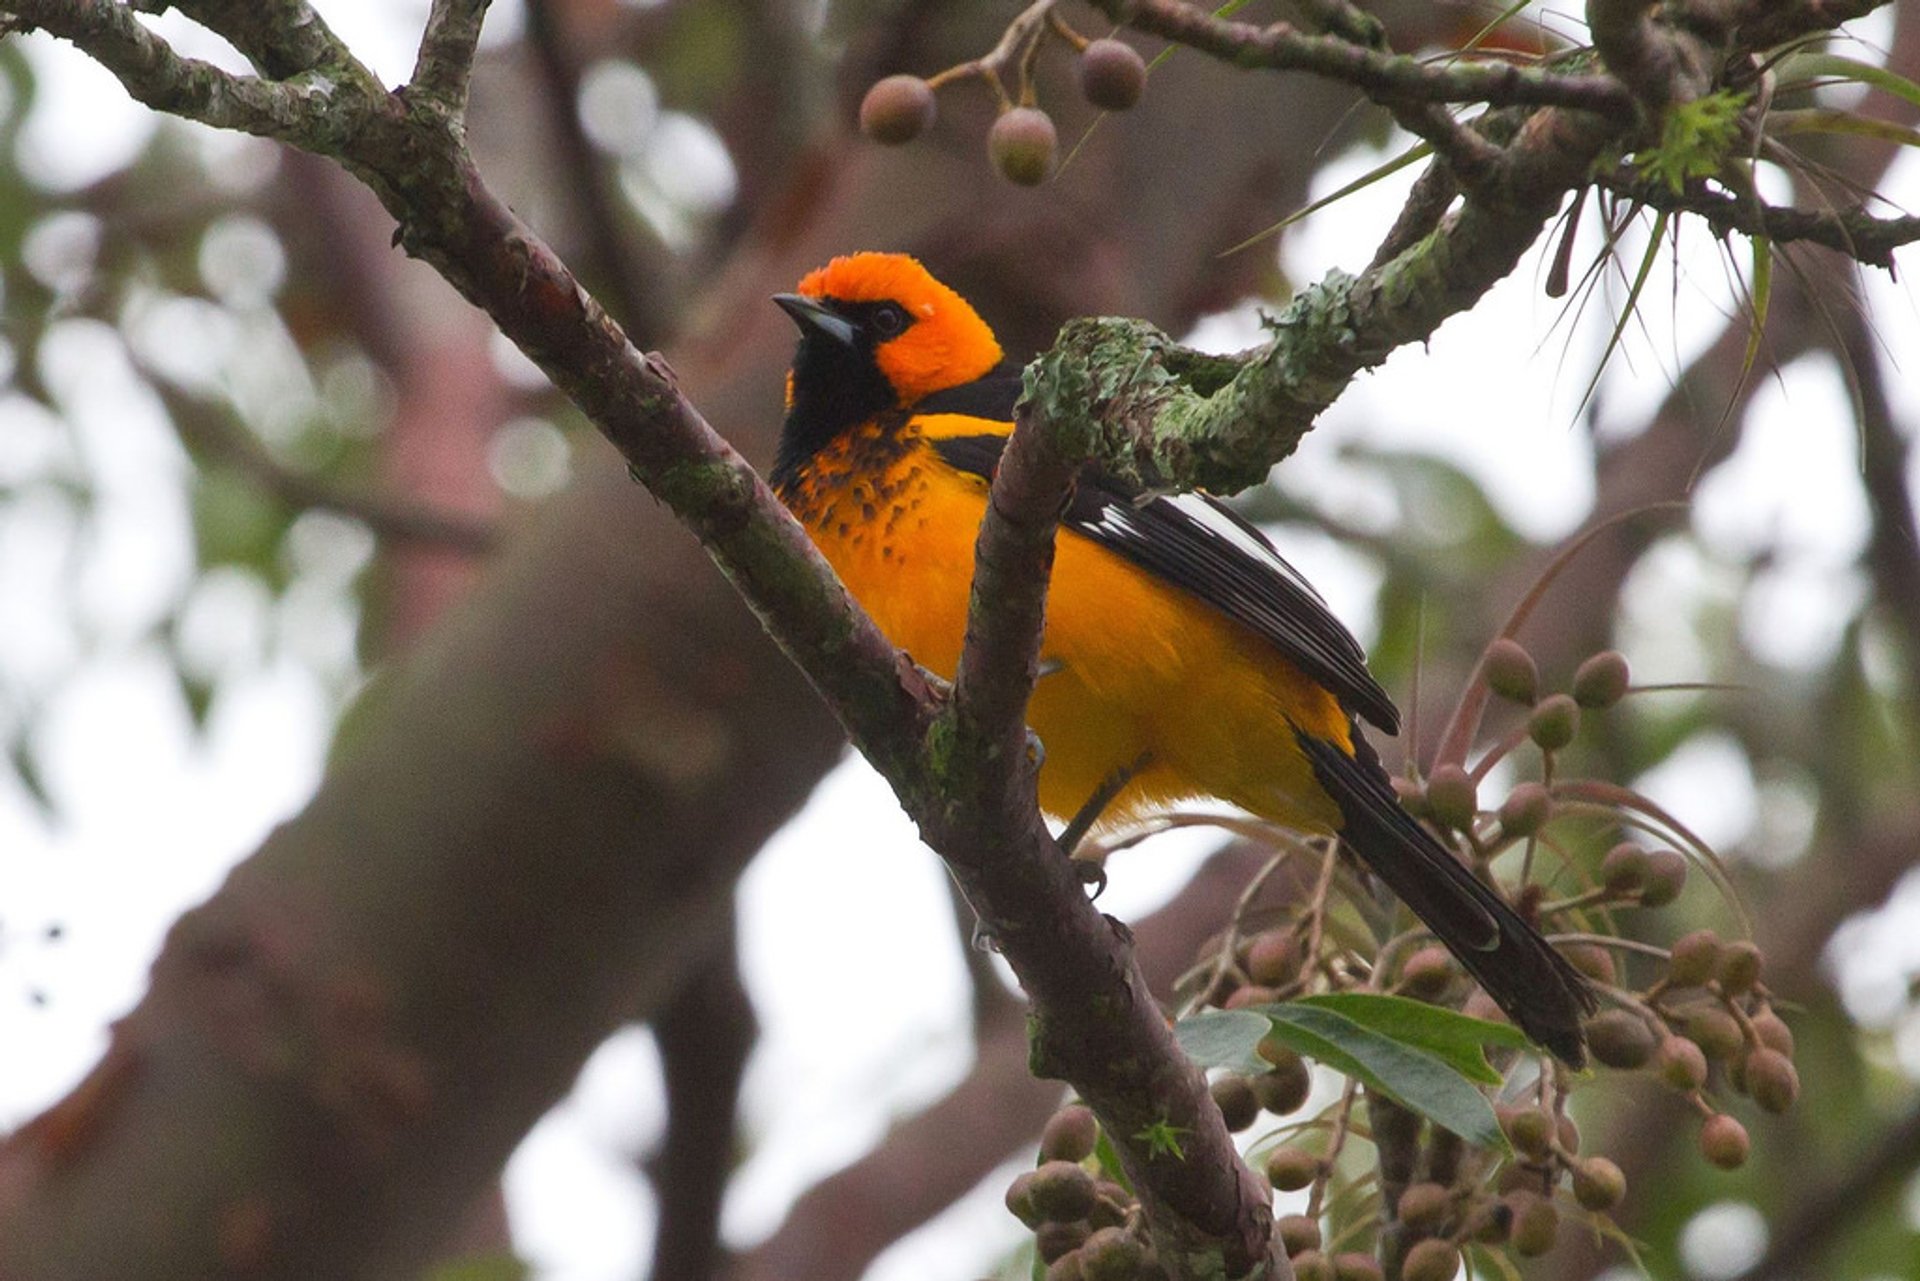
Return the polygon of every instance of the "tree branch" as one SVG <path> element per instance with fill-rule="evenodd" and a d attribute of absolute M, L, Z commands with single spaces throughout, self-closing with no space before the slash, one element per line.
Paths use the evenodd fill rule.
<path fill-rule="evenodd" d="M 1114 19 L 1145 33 L 1184 44 L 1241 67 L 1307 72 L 1354 86 L 1382 100 L 1484 103 L 1493 106 L 1520 104 L 1576 109 L 1631 120 L 1634 102 L 1620 84 L 1609 76 L 1548 71 L 1504 62 L 1457 62 L 1436 66 L 1408 55 L 1380 52 L 1335 35 L 1307 35 L 1283 22 L 1261 27 L 1214 16 L 1202 8 L 1176 0 L 1095 0 L 1095 5 Z"/>
<path fill-rule="evenodd" d="M 407 90 L 410 97 L 435 102 L 456 119 L 464 114 L 473 61 L 489 0 L 434 0 Z"/>
<path fill-rule="evenodd" d="M 1634 173 L 1617 173 L 1599 178 L 1601 187 L 1654 209 L 1698 215 L 1720 236 L 1736 233 L 1767 238 L 1779 245 L 1806 241 L 1833 250 L 1866 265 L 1893 270 L 1895 250 L 1920 239 L 1920 216 L 1876 217 L 1860 206 L 1830 210 L 1805 210 L 1761 204 L 1709 189 L 1701 182 L 1690 183 L 1682 192 Z"/>

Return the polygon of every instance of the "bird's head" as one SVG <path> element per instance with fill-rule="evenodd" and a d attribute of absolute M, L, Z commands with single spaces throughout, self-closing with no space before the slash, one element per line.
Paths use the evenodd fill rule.
<path fill-rule="evenodd" d="M 775 300 L 797 323 L 801 337 L 787 385 L 788 417 L 781 445 L 782 462 L 795 464 L 849 428 L 887 410 L 910 407 L 928 395 L 978 379 L 999 364 L 1003 353 L 990 328 L 964 299 L 908 255 L 870 252 L 838 257 L 803 278 L 794 293 L 775 295 Z"/>

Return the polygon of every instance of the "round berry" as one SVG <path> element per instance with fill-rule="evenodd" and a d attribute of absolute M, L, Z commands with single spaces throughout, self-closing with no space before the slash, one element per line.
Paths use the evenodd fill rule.
<path fill-rule="evenodd" d="M 1677 1035 L 1663 1039 L 1656 1054 L 1656 1069 L 1662 1080 L 1676 1089 L 1690 1091 L 1700 1088 L 1706 1082 L 1708 1067 L 1705 1056 L 1699 1045 L 1692 1040 Z"/>
<path fill-rule="evenodd" d="M 1676 940 L 1671 949 L 1669 963 L 1669 980 L 1672 985 L 1682 987 L 1702 986 L 1712 978 L 1719 963 L 1721 949 L 1718 937 L 1711 929 L 1702 929 L 1687 934 Z"/>
<path fill-rule="evenodd" d="M 1763 1047 L 1755 1049 L 1747 1056 L 1744 1068 L 1744 1078 L 1747 1091 L 1759 1106 L 1768 1113 L 1781 1114 L 1789 1110 L 1797 1099 L 1800 1087 L 1796 1068 L 1784 1055 L 1772 1049 Z"/>
<path fill-rule="evenodd" d="M 1640 896 L 1641 904 L 1648 907 L 1665 907 L 1678 898 L 1686 883 L 1688 871 L 1687 859 L 1675 851 L 1663 850 L 1648 854 L 1648 872 Z"/>
<path fill-rule="evenodd" d="M 1576 1200 L 1583 1208 L 1597 1212 L 1611 1210 L 1624 1199 L 1626 1188 L 1625 1175 L 1617 1164 L 1604 1157 L 1595 1157 L 1576 1163 L 1572 1173 L 1572 1187 Z"/>
<path fill-rule="evenodd" d="M 1744 940 L 1729 944 L 1722 951 L 1719 957 L 1717 976 L 1724 993 L 1730 996 L 1740 996 L 1751 990 L 1759 980 L 1763 964 L 1763 954 L 1756 944 Z"/>
<path fill-rule="evenodd" d="M 1550 1136 L 1553 1130 L 1551 1119 L 1538 1108 L 1501 1109 L 1500 1122 L 1514 1150 L 1524 1156 L 1538 1160 L 1544 1158 L 1550 1150 Z"/>
<path fill-rule="evenodd" d="M 1275 1222 L 1275 1232 L 1290 1258 L 1307 1250 L 1319 1250 L 1322 1240 L 1320 1225 L 1316 1217 L 1300 1214 L 1280 1216 Z"/>
<path fill-rule="evenodd" d="M 917 76 L 901 74 L 886 77 L 875 83 L 864 96 L 859 109 L 859 126 L 863 134 L 872 140 L 887 145 L 900 145 L 911 141 L 927 130 L 934 122 L 937 110 L 934 92 L 927 81 Z"/>
<path fill-rule="evenodd" d="M 1380 1263 L 1370 1255 L 1358 1252 L 1344 1252 L 1334 1257 L 1333 1264 L 1336 1281 L 1383 1281 L 1384 1272 Z"/>
<path fill-rule="evenodd" d="M 1092 1176 L 1077 1163 L 1060 1160 L 1044 1162 L 1032 1172 L 1031 1199 L 1036 1213 L 1042 1220 L 1062 1223 L 1084 1219 L 1094 1208 L 1096 1195 Z"/>
<path fill-rule="evenodd" d="M 1760 1043 L 1790 1058 L 1794 1054 L 1795 1042 L 1791 1028 L 1770 1008 L 1765 1008 L 1752 1016 L 1750 1022 Z"/>
<path fill-rule="evenodd" d="M 1546 1197 L 1528 1193 L 1520 1193 L 1509 1199 L 1515 1209 L 1511 1239 L 1514 1251 L 1522 1257 L 1537 1257 L 1550 1251 L 1556 1243 L 1559 1226 L 1559 1213 L 1555 1204 Z"/>
<path fill-rule="evenodd" d="M 1402 987 L 1407 994 L 1422 999 L 1432 999 L 1442 994 L 1452 982 L 1457 971 L 1450 955 L 1443 947 L 1434 946 L 1417 950 L 1407 960 L 1402 971 Z"/>
<path fill-rule="evenodd" d="M 1112 37 L 1092 40 L 1081 53 L 1078 64 L 1078 77 L 1082 94 L 1091 105 L 1106 111 L 1124 111 L 1134 106 L 1143 94 L 1147 79 L 1147 67 L 1140 54 L 1124 42 Z"/>
<path fill-rule="evenodd" d="M 1298 975 L 1300 938 L 1290 928 L 1263 931 L 1249 941 L 1246 951 L 1246 968 L 1254 983 L 1275 988 L 1287 983 Z"/>
<path fill-rule="evenodd" d="M 1581 706 L 1598 710 L 1611 707 L 1625 695 L 1630 683 L 1630 667 L 1625 657 L 1617 651 L 1609 650 L 1591 656 L 1578 667 L 1572 682 L 1572 696 Z"/>
<path fill-rule="evenodd" d="M 1723 1009 L 1716 1006 L 1702 1006 L 1689 1012 L 1686 1023 L 1686 1035 L 1697 1044 L 1709 1060 L 1728 1060 L 1739 1052 L 1744 1044 L 1744 1036 L 1737 1021 Z"/>
<path fill-rule="evenodd" d="M 1250 1127 L 1258 1118 L 1261 1108 L 1260 1102 L 1247 1076 L 1229 1074 L 1222 1076 L 1210 1084 L 1210 1092 L 1228 1131 L 1237 1133 Z"/>
<path fill-rule="evenodd" d="M 1253 1078 L 1253 1087 L 1263 1109 L 1276 1115 L 1287 1115 L 1299 1109 L 1305 1102 L 1311 1090 L 1311 1074 L 1303 1062 L 1297 1059 L 1288 1067 L 1278 1067 Z"/>
<path fill-rule="evenodd" d="M 1733 1117 L 1725 1114 L 1718 1114 L 1705 1121 L 1700 1134 L 1700 1145 L 1703 1154 L 1710 1163 L 1723 1170 L 1737 1169 L 1745 1163 L 1750 1153 L 1751 1143 L 1745 1127 Z"/>
<path fill-rule="evenodd" d="M 1569 695 L 1555 694 L 1541 701 L 1534 709 L 1529 719 L 1528 734 L 1535 744 L 1545 751 L 1558 751 L 1573 741 L 1579 726 L 1579 706 Z"/>
<path fill-rule="evenodd" d="M 1605 888 L 1614 895 L 1623 897 L 1640 893 L 1645 885 L 1651 869 L 1650 857 L 1644 849 L 1630 842 L 1624 842 L 1613 847 L 1603 859 L 1600 869 L 1600 879 Z"/>
<path fill-rule="evenodd" d="M 1298 1191 L 1309 1186 L 1319 1174 L 1321 1166 L 1319 1159 L 1311 1154 L 1296 1148 L 1281 1147 L 1274 1150 L 1267 1158 L 1265 1169 L 1270 1184 L 1277 1190 L 1284 1192 Z"/>
<path fill-rule="evenodd" d="M 1448 1189 L 1439 1183 L 1423 1182 L 1410 1185 L 1402 1192 L 1396 1208 L 1397 1219 L 1418 1232 L 1433 1232 L 1439 1230 L 1446 1221 L 1451 1209 L 1452 1201 Z"/>
<path fill-rule="evenodd" d="M 991 162 L 1001 175 L 1018 186 L 1036 186 L 1052 173 L 1057 147 L 1057 135 L 1054 124 L 1045 112 L 1033 107 L 1016 107 L 1002 113 L 989 130 L 987 142 Z"/>
<path fill-rule="evenodd" d="M 1525 648 L 1512 638 L 1502 637 L 1494 641 L 1486 650 L 1483 659 L 1483 673 L 1488 688 L 1498 696 L 1530 707 L 1538 697 L 1539 677 L 1535 661 Z"/>
<path fill-rule="evenodd" d="M 1035 1231 L 1035 1249 L 1042 1261 L 1051 1264 L 1076 1251 L 1089 1238 L 1090 1230 L 1086 1221 L 1065 1222 L 1049 1221 L 1041 1224 Z"/>
<path fill-rule="evenodd" d="M 1082 1104 L 1073 1104 L 1062 1108 L 1050 1117 L 1043 1130 L 1039 1147 L 1042 1161 L 1061 1160 L 1078 1163 L 1093 1154 L 1098 1138 L 1099 1128 L 1092 1111 Z"/>
<path fill-rule="evenodd" d="M 1536 782 L 1526 782 L 1516 786 L 1501 805 L 1498 812 L 1503 832 L 1511 836 L 1530 836 L 1540 831 L 1552 817 L 1552 799 L 1546 787 Z"/>
<path fill-rule="evenodd" d="M 1652 1056 L 1655 1046 L 1654 1034 L 1644 1019 L 1631 1011 L 1617 1009 L 1605 1011 L 1587 1020 L 1585 1030 L 1588 1045 L 1595 1059 L 1606 1066 L 1622 1069 L 1636 1069 L 1645 1065 Z"/>
<path fill-rule="evenodd" d="M 1456 1248 L 1445 1240 L 1427 1239 L 1417 1243 L 1409 1249 L 1403 1260 L 1402 1273 L 1403 1281 L 1451 1281 L 1460 1268 L 1460 1257 Z"/>
<path fill-rule="evenodd" d="M 1291 1257 L 1289 1261 L 1293 1270 L 1295 1281 L 1337 1281 L 1334 1265 L 1319 1249 L 1309 1249 Z"/>
<path fill-rule="evenodd" d="M 1145 1249 L 1141 1242 L 1131 1234 L 1118 1227 L 1107 1227 L 1094 1232 L 1076 1252 L 1084 1281 L 1133 1281 L 1139 1275 L 1145 1259 Z"/>

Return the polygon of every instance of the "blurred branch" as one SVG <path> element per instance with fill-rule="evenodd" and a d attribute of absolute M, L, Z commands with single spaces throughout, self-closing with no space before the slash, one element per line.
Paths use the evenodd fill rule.
<path fill-rule="evenodd" d="M 433 0 L 409 87 L 412 97 L 430 99 L 455 118 L 464 113 L 475 52 L 489 0 Z"/>
<path fill-rule="evenodd" d="M 324 479 L 287 468 L 246 427 L 233 419 L 225 408 L 194 399 L 164 379 L 149 373 L 149 383 L 165 405 L 180 437 L 191 450 L 239 472 L 277 500 L 296 510 L 324 510 L 353 518 L 383 540 L 435 545 L 470 555 L 482 555 L 496 549 L 499 531 L 493 522 L 369 492 L 357 492 Z"/>
<path fill-rule="evenodd" d="M 1027 1069 L 1028 1040 L 1018 1004 L 1001 995 L 976 1024 L 974 1065 L 965 1079 L 939 1101 L 893 1127 L 881 1144 L 855 1163 L 827 1177 L 802 1194 L 774 1235 L 724 1266 L 723 1281 L 856 1281 L 885 1248 L 977 1186 L 993 1169 L 1031 1146 L 1039 1126 L 1061 1101 L 1059 1086 L 1035 1078 Z M 1171 902 L 1135 924 L 1141 970 L 1153 992 L 1168 999 L 1175 981 L 1218 927 L 1222 916 L 1268 856 L 1266 852 L 1234 843 L 1213 856 Z M 1275 887 L 1286 893 L 1301 888 L 1282 884 Z"/>
<path fill-rule="evenodd" d="M 740 977 L 732 916 L 715 935 L 712 956 L 682 987 L 653 1020 L 662 1060 L 667 1108 L 666 1131 L 660 1150 L 647 1164 L 659 1207 L 650 1277 L 707 1281 L 719 1260 L 719 1226 L 722 1197 L 736 1157 L 736 1111 L 742 1075 L 757 1034 L 756 1018 Z"/>
<path fill-rule="evenodd" d="M 1879 1131 L 1877 1140 L 1837 1178 L 1822 1185 L 1803 1180 L 1798 1181 L 1792 1201 L 1795 1208 L 1786 1220 L 1770 1226 L 1767 1251 L 1751 1267 L 1735 1275 L 1729 1281 L 1781 1281 L 1786 1278 L 1821 1274 L 1807 1267 L 1868 1214 L 1881 1209 L 1920 1164 L 1920 1108 L 1915 1108 Z"/>
<path fill-rule="evenodd" d="M 1428 63 L 1410 56 L 1379 51 L 1334 35 L 1309 35 L 1282 21 L 1262 26 L 1221 18 L 1180 0 L 1137 0 L 1129 5 L 1116 0 L 1095 0 L 1095 7 L 1137 30 L 1188 46 L 1235 65 L 1281 71 L 1303 71 L 1355 86 L 1382 100 L 1483 103 L 1495 106 L 1518 104 L 1565 107 L 1631 121 L 1634 102 L 1617 81 L 1608 76 L 1547 71 L 1505 62 Z"/>
<path fill-rule="evenodd" d="M 614 313 L 636 346 L 658 346 L 670 336 L 678 306 L 664 294 L 675 275 L 672 256 L 638 217 L 622 216 L 621 201 L 607 161 L 586 136 L 579 114 L 579 66 L 562 12 L 568 7 L 552 0 L 527 0 L 526 17 L 529 41 L 547 88 L 542 98 L 562 154 L 560 170 L 573 178 L 568 187 L 584 222 L 588 274 L 598 282 Z"/>

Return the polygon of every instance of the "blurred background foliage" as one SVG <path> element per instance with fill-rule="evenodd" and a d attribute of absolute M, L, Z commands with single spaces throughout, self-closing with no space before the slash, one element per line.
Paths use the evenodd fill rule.
<path fill-rule="evenodd" d="M 1492 338 L 1512 363 L 1558 364 L 1553 404 L 1513 388 L 1455 383 L 1472 412 L 1388 391 L 1354 397 L 1244 510 L 1277 530 L 1370 638 L 1376 671 L 1434 727 L 1481 649 L 1563 536 L 1599 517 L 1700 494 L 1700 509 L 1649 509 L 1595 542 L 1522 635 L 1555 687 L 1594 649 L 1618 645 L 1645 679 L 1718 687 L 1639 696 L 1582 738 L 1586 772 L 1643 785 L 1721 844 L 1792 1018 L 1806 1098 L 1789 1116 L 1754 1118 L 1755 1160 L 1733 1176 L 1704 1166 L 1676 1103 L 1621 1082 L 1580 1092 L 1590 1147 L 1620 1159 L 1633 1190 L 1624 1221 L 1655 1277 L 1920 1277 L 1920 1018 L 1908 987 L 1920 972 L 1920 752 L 1920 551 L 1913 506 L 1913 297 L 1810 252 L 1781 285 L 1759 370 L 1740 380 L 1747 319 L 1717 277 L 1724 250 L 1697 235 L 1677 244 L 1681 274 L 1611 363 L 1594 403 L 1570 413 L 1621 296 L 1616 268 L 1557 338 L 1547 308 Z M 0 43 L 0 735 L 7 761 L 0 793 L 0 985 L 9 1060 L 28 1055 L 63 1000 L 93 1019 L 78 973 L 114 962 L 71 928 L 115 919 L 29 887 L 64 875 L 77 812 L 127 802 L 113 770 L 178 775 L 157 753 L 212 760 L 232 814 L 159 843 L 206 842 L 231 859 L 310 790 L 334 725 L 379 677 L 583 471 L 610 465 L 565 404 L 479 323 L 389 250 L 383 216 L 337 172 L 264 144 L 116 109 L 73 115 L 74 103 L 117 92 L 46 41 Z M 673 345 L 699 401 L 701 369 L 736 368 L 748 343 L 775 369 L 784 334 L 737 319 L 845 169 L 885 164 L 894 202 L 833 211 L 841 247 L 913 245 L 973 294 L 1020 300 L 1011 330 L 1032 346 L 1059 316 L 1105 308 L 1246 336 L 1252 307 L 1334 263 L 1300 248 L 1306 234 L 1363 261 L 1367 221 L 1335 207 L 1218 267 L 1211 256 L 1395 149 L 1382 114 L 1309 82 L 1239 79 L 1231 89 L 1266 118 L 1256 129 L 1193 86 L 1237 78 L 1184 53 L 1132 117 L 1101 120 L 1073 185 L 1020 197 L 1022 223 L 972 217 L 952 189 L 987 207 L 1014 203 L 978 156 L 984 101 L 944 116 L 928 157 L 873 158 L 849 129 L 850 105 L 878 71 L 933 69 L 984 45 L 1006 13 L 960 14 L 958 6 L 727 1 L 530 0 L 496 7 L 473 97 L 482 166 L 648 345 Z M 1145 131 L 1271 132 L 1300 126 L 1243 173 L 1242 188 L 1176 219 L 1178 195 L 1141 186 Z M 930 1190 L 908 1223 L 873 1226 L 860 1266 L 913 1225 L 946 1214 L 911 1270 L 958 1280 L 991 1269 L 1017 1228 L 975 1229 L 1021 1144 L 1013 1134 L 971 1172 L 973 1212 Z M 1448 446 L 1446 432 L 1561 436 L 1587 473 L 1542 502 L 1524 461 L 1502 468 Z M 1780 172 L 1810 199 L 1843 180 L 1912 196 L 1917 168 L 1882 140 L 1841 139 L 1816 155 L 1838 177 Z M 1135 237 L 1168 277 L 1145 286 L 1127 258 L 1082 251 L 1036 275 L 1048 221 L 1077 218 Z M 985 994 L 957 1003 L 938 1081 L 984 1073 L 998 977 L 975 963 Z M 1478 28 L 1492 5 L 1377 6 L 1403 48 L 1442 48 Z M 1896 4 L 1849 53 L 1916 72 L 1920 20 Z M 779 389 L 766 378 L 719 423 L 764 462 Z M 1589 1277 L 1623 1262 L 1609 1247 L 1570 1238 L 1528 1276 Z M 1698 876 L 1681 909 L 1652 918 L 1666 936 L 1735 919 Z M 824 1126 L 857 1135 L 842 1160 L 885 1157 L 888 1100 Z M 0 1119 L 23 1120 L 76 1064 L 22 1076 Z M 425 6 L 363 18 L 368 41 L 390 29 L 398 61 Z M 157 870 L 143 886 L 166 914 L 205 888 Z M 621 1276 L 586 1247 L 548 1262 L 555 1276 Z M 656 1060 L 632 1060 L 632 1095 L 659 1109 Z M 804 1161 L 766 1198 L 785 1206 L 822 1173 Z M 623 1155 L 643 1166 L 657 1125 L 639 1124 Z M 255 754 L 291 761 L 264 786 L 246 765 Z M 1064 138 L 1092 127 L 1059 90 Z M 1908 125 L 1913 106 L 1890 98 L 1875 109 Z"/>

